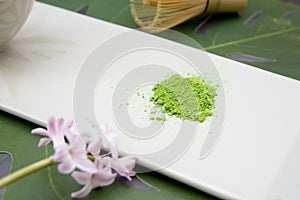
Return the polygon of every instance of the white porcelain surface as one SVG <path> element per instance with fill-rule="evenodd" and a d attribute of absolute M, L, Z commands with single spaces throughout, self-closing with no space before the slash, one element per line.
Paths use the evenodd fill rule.
<path fill-rule="evenodd" d="M 223 82 L 226 100 L 225 119 L 220 139 L 208 156 L 203 159 L 199 159 L 201 147 L 205 143 L 207 124 L 201 125 L 199 133 L 191 145 L 180 159 L 159 172 L 199 189 L 210 193 L 224 199 L 258 200 L 299 199 L 300 195 L 300 127 L 299 121 L 300 105 L 300 82 L 227 59 L 215 55 L 209 54 L 219 73 Z M 44 125 L 50 115 L 64 116 L 69 119 L 74 118 L 73 103 L 73 94 L 77 76 L 84 62 L 94 49 L 110 38 L 128 30 L 129 29 L 42 4 L 36 3 L 31 16 L 24 27 L 11 43 L 11 47 L 0 55 L 0 108 L 4 110 L 39 124 Z M 202 52 L 185 46 L 173 43 L 175 48 L 179 47 L 190 55 L 201 56 Z M 173 44 L 145 34 L 149 41 L 169 45 Z M 122 135 L 119 144 L 124 147 L 134 145 Z M 106 111 L 101 114 L 101 121 L 110 122 L 110 112 Z M 140 160 L 147 166 L 152 166 L 152 160 Z M 144 144 L 145 148 L 151 149 L 151 144 Z M 135 62 L 143 62 L 144 56 Z M 161 57 L 157 61 L 166 62 Z M 169 142 L 162 138 L 160 142 Z M 117 45 L 111 49 L 119 49 Z M 95 64 L 96 59 L 90 63 Z"/>
<path fill-rule="evenodd" d="M 0 0 L 0 52 L 6 49 L 10 40 L 12 39 L 22 26 L 26 20 L 31 11 L 34 0 Z"/>

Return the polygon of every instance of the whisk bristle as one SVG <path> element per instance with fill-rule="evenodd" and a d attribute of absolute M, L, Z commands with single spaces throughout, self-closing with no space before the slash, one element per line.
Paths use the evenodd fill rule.
<path fill-rule="evenodd" d="M 205 12 L 206 10 L 208 13 L 227 12 L 237 12 L 241 10 L 246 6 L 247 0 L 130 0 L 131 4 L 131 12 L 134 19 L 137 24 L 144 29 L 149 32 L 156 32 L 173 27 Z"/>
<path fill-rule="evenodd" d="M 203 13 L 206 7 L 207 0 L 179 0 L 181 1 L 175 0 L 131 0 L 131 11 L 135 21 L 139 26 L 145 29 L 150 32 L 155 32 L 159 31 L 163 29 L 167 29 L 177 25 L 202 13 Z"/>
<path fill-rule="evenodd" d="M 143 0 L 143 4 L 147 6 L 157 6 L 157 0 Z"/>

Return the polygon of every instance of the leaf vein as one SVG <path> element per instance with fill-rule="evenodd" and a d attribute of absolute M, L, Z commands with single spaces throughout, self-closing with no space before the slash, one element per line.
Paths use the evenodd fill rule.
<path fill-rule="evenodd" d="M 48 167 L 47 170 L 49 181 L 51 187 L 53 191 L 58 198 L 60 200 L 65 200 L 59 193 L 56 188 L 52 177 L 51 171 L 51 167 Z M 46 157 L 50 156 L 48 154 L 48 145 L 45 149 L 45 153 Z"/>
<path fill-rule="evenodd" d="M 111 22 L 113 22 L 126 11 L 129 7 L 129 5 L 126 6 L 115 15 L 113 15 L 115 16 L 111 18 L 110 21 Z"/>
<path fill-rule="evenodd" d="M 300 29 L 300 26 L 298 26 L 288 29 L 278 31 L 270 33 L 268 33 L 251 37 L 243 39 L 227 42 L 219 44 L 213 45 L 206 47 L 204 47 L 204 50 L 210 50 L 219 48 L 234 45 L 244 43 L 252 41 L 266 38 L 275 36 L 286 33 L 294 31 Z"/>

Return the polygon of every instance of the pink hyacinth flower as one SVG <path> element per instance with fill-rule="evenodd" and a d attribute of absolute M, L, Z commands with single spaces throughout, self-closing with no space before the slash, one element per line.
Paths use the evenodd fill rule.
<path fill-rule="evenodd" d="M 94 134 L 88 133 L 90 132 L 84 132 L 86 133 L 81 133 L 80 136 L 82 140 L 86 145 L 87 143 L 87 149 L 86 147 L 87 152 L 93 155 L 93 156 L 97 156 L 99 155 L 102 148 L 102 138 L 97 134 L 99 133 Z"/>
<path fill-rule="evenodd" d="M 135 176 L 135 172 L 132 170 L 134 167 L 137 160 L 137 157 L 133 156 L 126 156 L 124 157 L 118 158 L 104 157 L 101 159 L 101 163 L 108 167 L 113 169 L 120 175 L 127 178 L 129 180 L 131 180 L 131 176 Z"/>
<path fill-rule="evenodd" d="M 59 163 L 58 166 L 58 171 L 64 174 L 67 174 L 71 172 L 76 168 L 80 169 L 80 170 L 92 173 L 96 172 L 97 170 L 94 164 L 91 160 L 89 160 L 87 156 L 86 147 L 85 143 L 83 143 L 79 137 L 74 135 L 72 135 L 68 137 L 69 143 L 65 143 L 64 145 L 57 148 L 55 148 L 55 152 L 53 156 L 52 155 L 52 160 Z"/>
<path fill-rule="evenodd" d="M 73 121 L 70 121 L 65 124 L 63 118 L 60 118 L 56 120 L 53 116 L 49 118 L 47 125 L 47 130 L 42 128 L 37 128 L 31 131 L 33 132 L 30 133 L 44 136 L 46 136 L 44 138 L 40 139 L 38 146 L 40 147 L 46 145 L 52 141 L 53 143 L 54 148 L 56 148 L 65 144 L 65 142 L 64 137 L 69 134 L 71 134 L 70 128 L 73 126 Z"/>
<path fill-rule="evenodd" d="M 98 160 L 95 160 L 95 164 L 98 170 L 94 173 L 82 172 L 76 171 L 72 173 L 72 177 L 80 184 L 85 186 L 80 190 L 76 192 L 73 192 L 71 195 L 72 198 L 79 198 L 84 197 L 89 194 L 91 190 L 95 188 L 109 185 L 113 183 L 116 177 L 116 173 L 112 173 L 112 169 L 103 166 Z"/>
<path fill-rule="evenodd" d="M 98 156 L 102 148 L 110 152 L 113 158 L 117 158 L 118 156 L 118 147 L 116 143 L 117 132 L 111 129 L 107 126 L 101 125 L 95 124 L 97 123 L 92 123 L 92 127 L 96 129 L 96 135 L 91 135 L 87 133 L 81 135 L 83 139 L 86 143 L 88 143 L 87 151 L 91 153 L 92 155 L 97 156 Z"/>

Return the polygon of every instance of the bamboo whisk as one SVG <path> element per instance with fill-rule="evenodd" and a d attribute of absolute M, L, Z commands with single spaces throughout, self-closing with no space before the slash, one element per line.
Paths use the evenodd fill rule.
<path fill-rule="evenodd" d="M 150 32 L 156 32 L 173 27 L 190 19 L 203 13 L 235 12 L 242 10 L 246 6 L 247 0 L 130 0 L 131 4 L 131 12 L 134 19 L 137 24 L 141 27 L 145 29 Z"/>

